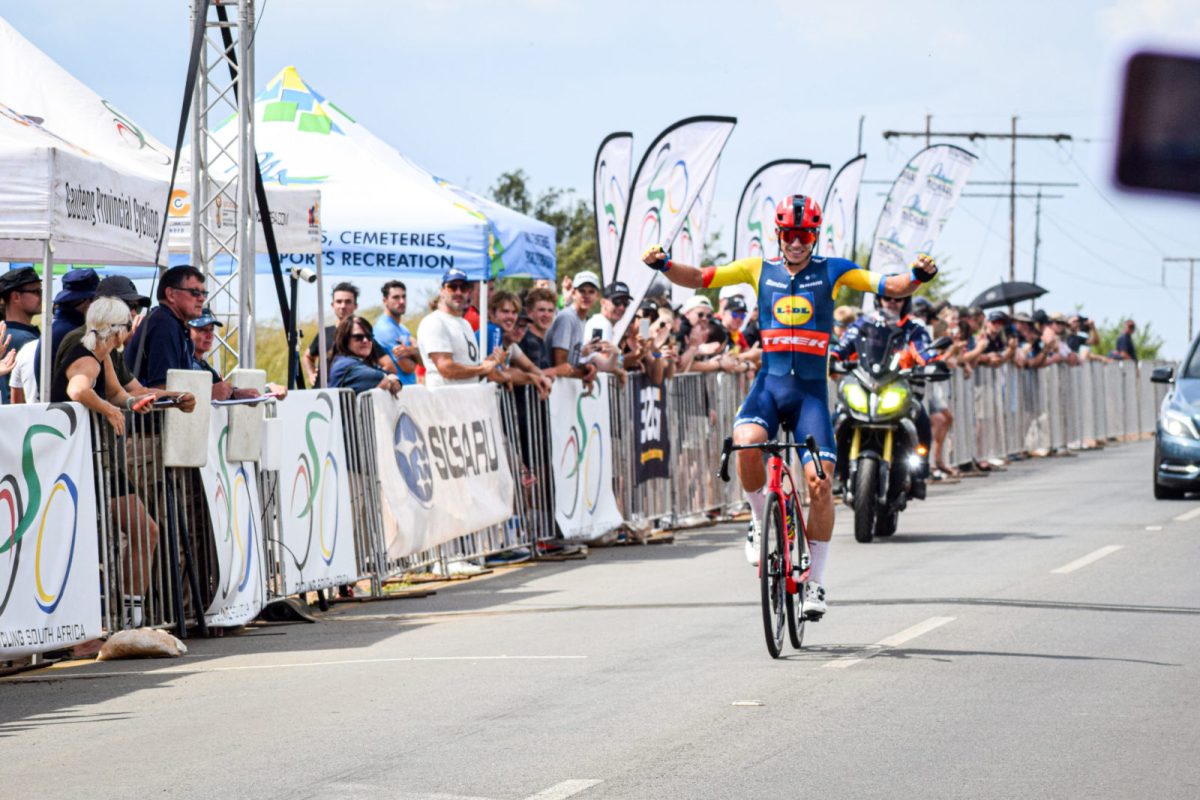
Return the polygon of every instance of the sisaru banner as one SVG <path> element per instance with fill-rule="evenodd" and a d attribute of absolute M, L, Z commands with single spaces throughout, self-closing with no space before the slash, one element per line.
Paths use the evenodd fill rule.
<path fill-rule="evenodd" d="M 505 521 L 513 516 L 514 487 L 506 437 L 500 418 L 494 383 L 444 386 L 432 390 L 420 385 L 408 386 L 397 397 L 381 390 L 372 390 L 379 475 L 388 512 L 388 556 L 397 559 Z"/>
<path fill-rule="evenodd" d="M 665 387 L 650 381 L 644 373 L 634 373 L 630 379 L 634 407 L 633 411 L 635 444 L 635 482 L 640 485 L 652 479 L 669 477 L 671 452 L 667 416 Z"/>

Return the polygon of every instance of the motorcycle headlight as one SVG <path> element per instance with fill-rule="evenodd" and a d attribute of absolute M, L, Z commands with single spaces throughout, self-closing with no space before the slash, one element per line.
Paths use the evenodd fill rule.
<path fill-rule="evenodd" d="M 842 393 L 847 403 L 852 410 L 862 413 L 867 413 L 868 409 L 868 397 L 866 392 L 860 385 L 850 382 L 843 383 Z"/>
<path fill-rule="evenodd" d="M 907 396 L 907 389 L 893 385 L 885 388 L 881 394 L 878 406 L 878 411 L 882 413 L 889 413 L 895 411 L 901 407 Z"/>
<path fill-rule="evenodd" d="M 1188 438 L 1200 439 L 1200 434 L 1193 420 L 1185 414 L 1173 410 L 1169 410 L 1164 413 L 1161 424 L 1164 431 L 1170 435 Z"/>

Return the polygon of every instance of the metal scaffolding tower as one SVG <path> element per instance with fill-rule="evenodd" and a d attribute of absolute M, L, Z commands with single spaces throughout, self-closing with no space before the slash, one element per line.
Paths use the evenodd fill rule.
<path fill-rule="evenodd" d="M 194 26 L 199 8 L 207 6 L 204 43 L 193 93 L 191 152 L 191 263 L 205 273 L 210 305 L 215 315 L 225 321 L 225 328 L 219 328 L 215 347 L 218 370 L 225 374 L 233 367 L 255 367 L 255 239 L 257 219 L 255 197 L 256 152 L 254 145 L 254 0 L 213 0 L 207 4 L 192 0 L 191 20 Z M 225 9 L 236 9 L 236 14 L 226 20 Z M 231 136 L 230 125 L 237 127 Z"/>

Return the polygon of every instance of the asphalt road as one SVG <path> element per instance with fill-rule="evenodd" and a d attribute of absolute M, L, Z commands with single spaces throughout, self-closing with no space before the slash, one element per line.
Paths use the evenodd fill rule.
<path fill-rule="evenodd" d="M 1155 502 L 1149 487 L 1149 442 L 1070 457 L 1014 464 L 1004 473 L 932 489 L 929 500 L 903 514 L 896 538 L 866 546 L 854 543 L 846 510 L 840 510 L 828 576 L 830 613 L 808 629 L 805 650 L 772 661 L 764 648 L 754 570 L 744 563 L 740 530 L 725 525 L 681 534 L 675 544 L 594 550 L 587 561 L 532 565 L 453 585 L 431 597 L 338 607 L 318 624 L 257 627 L 237 637 L 192 641 L 190 654 L 174 661 L 82 663 L 0 680 L 0 796 L 236 798 L 748 798 L 752 797 L 1193 798 L 1200 796 L 1200 585 L 1200 500 Z"/>

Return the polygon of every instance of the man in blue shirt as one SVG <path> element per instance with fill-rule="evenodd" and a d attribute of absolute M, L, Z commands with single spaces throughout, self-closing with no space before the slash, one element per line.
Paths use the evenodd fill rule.
<path fill-rule="evenodd" d="M 374 339 L 386 353 L 402 385 L 410 385 L 417 383 L 416 370 L 420 362 L 419 348 L 414 344 L 412 334 L 401 321 L 406 311 L 406 285 L 397 279 L 385 283 L 381 289 L 385 312 L 374 323 Z"/>
<path fill-rule="evenodd" d="M 14 267 L 0 277 L 0 299 L 4 304 L 4 316 L 9 345 L 14 352 L 18 351 L 26 344 L 40 337 L 40 329 L 31 322 L 41 311 L 43 289 L 41 279 L 33 267 Z M 10 403 L 9 375 L 0 376 L 0 404 Z"/>
<path fill-rule="evenodd" d="M 195 370 L 193 344 L 187 323 L 202 316 L 208 294 L 204 288 L 205 276 L 201 271 L 189 264 L 169 268 L 162 276 L 156 294 L 159 305 L 152 309 L 133 334 L 125 348 L 125 362 L 142 385 L 151 388 L 165 388 L 167 372 L 172 369 Z M 259 395 L 255 389 L 234 389 L 223 382 L 214 385 L 213 400 L 252 398 Z"/>

